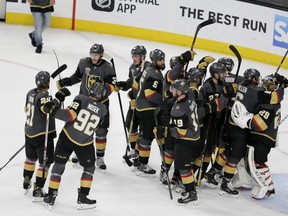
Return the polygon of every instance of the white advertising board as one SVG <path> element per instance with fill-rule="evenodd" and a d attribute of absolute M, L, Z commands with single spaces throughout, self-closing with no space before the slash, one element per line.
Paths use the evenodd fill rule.
<path fill-rule="evenodd" d="M 122 0 L 76 0 L 76 20 L 114 24 L 123 26 L 134 27 L 178 34 L 180 35 L 193 36 L 197 25 L 201 22 L 210 18 L 215 18 L 216 22 L 199 35 L 201 38 L 213 41 L 237 45 L 255 50 L 282 56 L 288 48 L 288 13 L 284 11 L 278 10 L 237 1 L 225 0 Z M 56 0 L 55 11 L 52 16 L 71 18 L 72 16 L 73 0 Z M 7 0 L 7 12 L 20 13 L 30 13 L 29 6 L 25 0 Z"/>

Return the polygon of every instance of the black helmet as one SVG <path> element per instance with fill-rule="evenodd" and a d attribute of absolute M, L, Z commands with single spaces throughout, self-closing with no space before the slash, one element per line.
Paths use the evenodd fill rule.
<path fill-rule="evenodd" d="M 268 91 L 274 91 L 277 87 L 277 80 L 273 74 L 265 76 L 262 80 L 262 86 Z"/>
<path fill-rule="evenodd" d="M 97 100 L 99 100 L 106 94 L 106 90 L 103 82 L 97 81 L 93 83 L 90 87 L 89 91 L 89 95 Z"/>
<path fill-rule="evenodd" d="M 219 59 L 218 62 L 223 64 L 228 72 L 231 72 L 233 69 L 234 65 L 234 61 L 230 58 L 226 57 L 223 57 Z"/>
<path fill-rule="evenodd" d="M 189 82 L 197 82 L 198 80 L 199 77 L 201 81 L 202 81 L 204 74 L 203 70 L 198 68 L 190 68 L 188 72 L 188 78 Z"/>
<path fill-rule="evenodd" d="M 103 56 L 104 50 L 103 45 L 101 44 L 94 44 L 90 49 L 90 53 L 102 54 L 100 55 Z"/>
<path fill-rule="evenodd" d="M 46 71 L 42 71 L 38 72 L 38 73 L 35 78 L 35 82 L 38 88 L 39 87 L 49 87 L 50 81 L 50 74 Z"/>
<path fill-rule="evenodd" d="M 159 60 L 161 60 L 165 59 L 165 53 L 159 49 L 156 49 L 150 52 L 150 58 L 152 62 Z"/>
<path fill-rule="evenodd" d="M 170 60 L 170 68 L 172 69 L 179 61 L 179 56 L 173 56 Z"/>
<path fill-rule="evenodd" d="M 172 90 L 173 88 L 182 92 L 182 93 L 186 93 L 188 90 L 189 89 L 187 80 L 185 79 L 177 79 L 171 86 Z"/>
<path fill-rule="evenodd" d="M 131 51 L 131 54 L 134 55 L 144 55 L 145 56 L 147 52 L 145 47 L 141 45 L 136 45 L 138 46 L 133 47 Z"/>
<path fill-rule="evenodd" d="M 253 78 L 256 78 L 258 80 L 260 77 L 260 72 L 258 70 L 251 68 L 250 68 L 246 70 L 243 75 L 244 80 L 247 82 L 247 81 L 251 83 L 254 83 Z"/>
<path fill-rule="evenodd" d="M 225 67 L 222 63 L 216 62 L 214 63 L 212 63 L 209 69 L 211 77 L 214 77 L 215 74 L 224 73 L 225 71 Z"/>

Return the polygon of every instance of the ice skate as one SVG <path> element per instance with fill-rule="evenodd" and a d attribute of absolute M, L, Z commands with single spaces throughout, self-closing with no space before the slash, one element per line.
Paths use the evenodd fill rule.
<path fill-rule="evenodd" d="M 56 198 L 58 194 L 59 193 L 55 190 L 51 193 L 49 193 L 45 195 L 43 201 L 44 201 L 44 205 L 50 212 L 53 207 L 56 199 Z"/>
<path fill-rule="evenodd" d="M 139 166 L 137 166 L 137 168 L 136 175 L 139 176 L 148 177 L 152 177 L 152 178 L 156 177 L 156 170 L 155 170 L 146 164 L 141 164 L 141 162 Z"/>
<path fill-rule="evenodd" d="M 96 200 L 92 200 L 86 197 L 88 196 L 86 195 L 85 194 L 80 192 L 80 189 L 78 189 L 78 197 L 77 202 L 78 206 L 77 208 L 78 210 L 91 209 L 96 207 Z"/>
<path fill-rule="evenodd" d="M 219 194 L 223 196 L 238 198 L 238 194 L 239 194 L 238 190 L 234 189 L 233 185 L 232 185 L 231 181 L 227 181 L 224 177 L 222 183 L 220 187 L 220 191 Z"/>

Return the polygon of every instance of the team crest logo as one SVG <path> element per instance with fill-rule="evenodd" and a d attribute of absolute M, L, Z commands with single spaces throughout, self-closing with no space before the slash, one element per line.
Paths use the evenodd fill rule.
<path fill-rule="evenodd" d="M 88 91 L 92 85 L 98 80 L 100 80 L 100 76 L 96 76 L 92 74 L 90 74 L 91 70 L 90 68 L 85 68 L 85 72 L 87 76 L 86 83 L 86 87 Z"/>
<path fill-rule="evenodd" d="M 115 0 L 92 0 L 92 8 L 95 10 L 108 12 L 112 12 L 114 10 Z"/>

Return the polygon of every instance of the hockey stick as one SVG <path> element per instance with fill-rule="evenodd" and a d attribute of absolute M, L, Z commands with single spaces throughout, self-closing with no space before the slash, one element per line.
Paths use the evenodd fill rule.
<path fill-rule="evenodd" d="M 226 146 L 222 138 L 224 133 L 224 128 L 228 119 L 229 115 L 229 105 L 232 99 L 231 96 L 228 101 L 226 110 L 224 114 L 224 121 L 221 127 L 219 135 L 218 143 L 218 147 L 216 147 L 214 153 L 214 157 L 213 161 L 215 162 L 217 155 L 220 147 Z M 236 83 L 240 69 L 242 61 L 242 58 L 239 52 L 235 46 L 231 45 L 230 44 L 229 48 L 234 54 L 236 56 L 238 63 L 236 72 L 235 77 L 234 83 Z"/>
<path fill-rule="evenodd" d="M 54 54 L 56 58 L 58 69 L 59 67 L 59 60 L 57 55 L 54 49 L 52 49 Z M 61 79 L 61 76 L 59 74 L 59 79 Z"/>
<path fill-rule="evenodd" d="M 281 121 L 279 125 L 279 126 L 283 123 L 286 118 L 287 120 L 288 115 L 286 115 Z"/>
<path fill-rule="evenodd" d="M 51 74 L 51 76 L 53 79 L 62 72 L 66 69 L 67 69 L 67 65 L 65 64 L 62 65 Z"/>
<path fill-rule="evenodd" d="M 127 147 L 129 148 L 129 141 L 127 133 L 125 124 L 125 120 L 123 110 L 122 102 L 121 97 L 119 91 L 117 92 L 118 98 L 118 99 L 120 107 L 121 114 L 122 120 L 124 131 L 125 136 L 126 140 Z M 128 166 L 131 167 L 133 163 L 131 162 L 127 156 L 127 153 L 126 156 L 124 159 Z M 115 59 L 111 58 L 110 61 L 112 64 L 115 74 L 116 76 L 116 70 L 114 60 Z"/>
<path fill-rule="evenodd" d="M 165 170 L 164 170 L 167 177 L 168 190 L 169 190 L 170 199 L 173 200 L 173 197 L 171 187 L 171 183 L 169 178 L 168 171 L 165 161 L 164 154 L 163 146 L 162 145 L 158 145 L 160 150 L 161 160 L 162 158 L 162 163 L 164 167 Z M 158 123 L 158 115 L 160 111 L 160 107 L 154 111 L 154 115 L 155 123 L 156 128 L 157 128 L 159 124 Z"/>
<path fill-rule="evenodd" d="M 234 53 L 237 58 L 238 62 L 238 63 L 236 74 L 234 83 L 235 82 L 236 82 L 239 72 L 242 61 L 242 58 L 239 52 L 235 46 L 231 45 L 229 47 L 232 52 Z"/>
<path fill-rule="evenodd" d="M 205 155 L 205 152 L 207 144 L 209 132 L 209 129 L 211 124 L 212 118 L 212 114 L 210 114 L 209 118 L 206 132 L 205 137 L 204 145 L 201 156 L 201 164 L 199 168 L 199 173 L 197 181 L 197 186 L 200 186 L 201 182 L 201 180 L 203 173 L 203 163 Z"/>
<path fill-rule="evenodd" d="M 11 162 L 9 161 L 12 161 L 16 155 L 17 155 L 25 148 L 25 144 L 18 150 L 17 151 L 4 165 L 0 168 L 0 172 L 4 167 L 5 169 L 6 165 L 9 165 L 7 164 Z"/>
<path fill-rule="evenodd" d="M 208 25 L 210 25 L 216 22 L 217 21 L 213 18 L 214 19 L 209 19 L 199 24 L 196 29 L 193 39 L 190 50 L 193 51 L 194 47 L 197 37 L 198 33 L 200 30 L 202 28 Z M 189 63 L 188 61 L 185 67 L 185 72 L 186 72 L 188 68 Z"/>
<path fill-rule="evenodd" d="M 282 64 L 284 61 L 288 53 L 288 48 L 280 63 L 274 75 L 278 74 L 278 72 L 280 68 L 282 65 Z"/>
<path fill-rule="evenodd" d="M 128 156 L 128 152 L 130 151 L 129 145 L 127 145 L 125 151 L 125 155 L 124 153 L 123 158 L 128 165 L 132 163 L 133 164 L 130 160 Z M 130 138 L 132 131 L 134 118 L 135 112 L 135 110 L 132 110 L 132 114 L 129 127 L 128 136 Z M 129 144 L 129 139 L 128 142 Z"/>
<path fill-rule="evenodd" d="M 50 115 L 48 112 L 46 115 L 46 119 L 45 134 L 45 138 L 43 154 L 43 159 L 42 176 L 43 181 L 45 178 L 45 173 L 47 158 L 47 154 L 48 138 L 49 125 L 50 119 Z M 68 65 L 64 64 L 63 65 L 54 71 L 51 75 L 51 76 L 53 79 L 68 67 L 66 66 Z"/>

